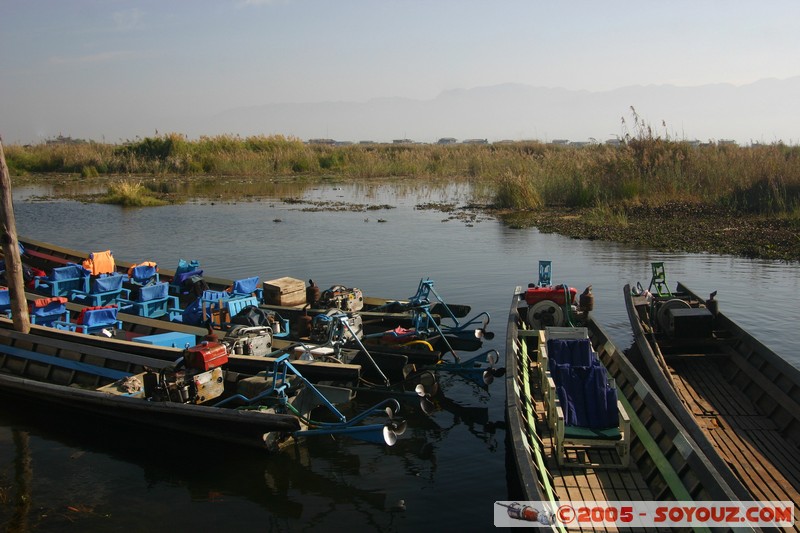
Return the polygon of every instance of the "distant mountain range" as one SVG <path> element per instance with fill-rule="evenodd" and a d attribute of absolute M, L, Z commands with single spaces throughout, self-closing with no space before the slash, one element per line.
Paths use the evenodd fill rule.
<path fill-rule="evenodd" d="M 734 140 L 741 144 L 783 142 L 797 144 L 800 139 L 800 80 L 800 76 L 782 80 L 767 79 L 743 86 L 720 84 L 689 87 L 666 85 L 630 86 L 602 92 L 593 92 L 510 84 L 445 91 L 431 101 L 400 98 L 382 98 L 361 102 L 290 103 L 236 108 L 212 116 L 195 126 L 189 134 L 236 133 L 244 136 L 256 134 L 285 134 L 305 139 L 322 138 L 356 142 L 366 140 L 385 142 L 399 138 L 431 143 L 440 138 L 503 140 L 537 139 L 543 141 L 562 139 L 577 141 L 595 140 L 599 142 L 635 133 L 632 106 L 641 120 L 658 136 L 684 140 Z"/>
<path fill-rule="evenodd" d="M 155 131 L 185 133 L 192 139 L 202 135 L 237 134 L 242 136 L 280 134 L 303 139 L 322 138 L 355 142 L 363 141 L 390 142 L 396 138 L 435 143 L 439 138 L 484 139 L 491 141 L 533 139 L 548 142 L 559 140 L 601 142 L 635 133 L 633 107 L 641 120 L 657 135 L 674 139 L 707 141 L 733 140 L 741 144 L 784 142 L 788 144 L 800 144 L 800 76 L 784 79 L 766 79 L 745 85 L 718 84 L 688 87 L 665 85 L 631 86 L 600 92 L 508 84 L 445 91 L 433 99 L 379 98 L 361 102 L 282 103 L 169 116 L 155 108 L 134 109 L 126 106 L 105 109 L 100 113 L 76 106 L 53 109 L 18 110 L 10 106 L 3 119 L 1 134 L 12 141 L 54 138 L 58 135 L 113 142 L 153 135 Z"/>

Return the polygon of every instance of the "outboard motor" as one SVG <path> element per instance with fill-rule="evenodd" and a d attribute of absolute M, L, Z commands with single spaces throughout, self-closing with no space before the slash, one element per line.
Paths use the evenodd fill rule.
<path fill-rule="evenodd" d="M 340 285 L 336 285 L 322 292 L 319 298 L 319 306 L 325 308 L 335 308 L 345 312 L 351 312 L 360 311 L 363 307 L 364 303 L 362 290 L 355 288 L 348 288 Z"/>
<path fill-rule="evenodd" d="M 150 400 L 197 404 L 201 404 L 219 397 L 224 393 L 224 375 L 221 366 L 228 362 L 228 351 L 224 344 L 213 342 L 205 342 L 199 345 L 186 349 L 182 358 L 171 368 L 165 368 L 157 372 L 149 372 L 144 375 L 145 396 Z"/>
<path fill-rule="evenodd" d="M 268 326 L 254 326 L 236 325 L 226 334 L 222 341 L 230 354 L 262 357 L 266 356 L 272 352 L 273 329 Z"/>
<path fill-rule="evenodd" d="M 312 319 L 310 337 L 311 342 L 322 344 L 339 341 L 346 341 L 351 339 L 354 332 L 358 339 L 363 338 L 363 320 L 359 313 L 346 314 L 338 309 L 329 309 L 326 313 L 317 315 Z M 344 325 L 343 321 L 345 321 L 349 329 Z"/>

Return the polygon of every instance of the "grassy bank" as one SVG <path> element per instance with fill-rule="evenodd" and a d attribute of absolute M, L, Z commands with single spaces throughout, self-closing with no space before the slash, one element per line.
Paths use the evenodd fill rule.
<path fill-rule="evenodd" d="M 13 175 L 46 172 L 77 173 L 87 179 L 107 175 L 151 175 L 179 179 L 186 176 L 311 177 L 326 177 L 347 180 L 393 177 L 420 179 L 443 178 L 468 178 L 481 183 L 498 208 L 521 210 L 558 206 L 608 209 L 618 214 L 620 207 L 645 203 L 659 206 L 669 202 L 690 202 L 722 206 L 745 212 L 798 217 L 800 210 L 800 147 L 778 144 L 743 147 L 725 144 L 696 145 L 641 135 L 617 146 L 603 144 L 576 147 L 527 142 L 475 145 L 378 144 L 337 146 L 310 144 L 280 136 L 259 137 L 217 136 L 191 141 L 176 133 L 115 145 L 88 142 L 6 147 L 6 160 Z"/>

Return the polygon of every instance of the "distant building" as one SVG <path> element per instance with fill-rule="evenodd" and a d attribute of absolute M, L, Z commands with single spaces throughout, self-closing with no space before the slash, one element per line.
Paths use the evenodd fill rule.
<path fill-rule="evenodd" d="M 437 142 L 437 144 L 443 145 L 454 144 L 457 142 L 457 139 L 448 137 L 446 138 L 440 138 Z"/>
<path fill-rule="evenodd" d="M 315 139 L 311 139 L 307 140 L 308 144 L 333 145 L 337 144 L 335 143 L 337 142 L 333 139 L 321 138 L 317 138 Z"/>
<path fill-rule="evenodd" d="M 488 140 L 486 139 L 466 139 L 461 143 L 464 144 L 488 144 Z"/>
<path fill-rule="evenodd" d="M 410 139 L 396 139 L 392 141 L 394 145 L 395 144 L 414 144 L 414 141 Z"/>
<path fill-rule="evenodd" d="M 81 139 L 74 139 L 69 136 L 64 136 L 59 134 L 56 138 L 51 139 L 47 139 L 45 142 L 46 145 L 71 144 L 84 144 L 88 141 Z"/>
<path fill-rule="evenodd" d="M 569 144 L 570 141 L 567 139 L 553 139 L 550 144 L 557 145 L 561 145 L 565 146 Z"/>

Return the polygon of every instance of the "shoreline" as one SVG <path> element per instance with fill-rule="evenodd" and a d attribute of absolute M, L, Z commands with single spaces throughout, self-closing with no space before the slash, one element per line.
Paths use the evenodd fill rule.
<path fill-rule="evenodd" d="M 527 210 L 501 209 L 486 203 L 479 203 L 479 194 L 475 194 L 470 204 L 458 206 L 451 203 L 435 202 L 418 205 L 417 209 L 436 209 L 470 225 L 479 214 L 496 218 L 512 228 L 535 228 L 544 233 L 555 233 L 575 239 L 601 240 L 648 248 L 662 252 L 708 253 L 753 259 L 774 260 L 790 263 L 800 262 L 800 216 L 752 214 L 711 204 L 671 201 L 658 205 L 639 204 L 615 205 L 606 208 L 551 206 Z M 344 202 L 310 202 L 312 211 L 337 210 L 369 210 L 394 207 L 385 205 L 376 207 Z M 16 177 L 25 184 L 58 181 L 86 181 L 80 178 L 57 174 Z M 263 191 L 242 191 L 239 185 L 240 196 L 217 195 L 210 201 L 251 201 L 261 197 Z M 64 198 L 85 202 L 97 202 L 101 194 L 56 193 L 48 198 Z M 161 189 L 154 195 L 172 204 L 180 194 L 176 191 L 168 192 Z M 316 184 L 329 183 L 347 184 L 348 180 L 309 179 L 304 185 L 312 187 Z M 298 183 L 298 178 L 294 177 L 283 180 L 270 180 L 267 185 Z M 298 198 L 284 197 L 273 201 L 297 204 Z M 224 191 L 226 181 L 241 181 L 241 178 L 217 178 Z M 145 177 L 143 181 L 153 180 Z"/>
<path fill-rule="evenodd" d="M 526 212 L 499 211 L 491 209 L 499 218 L 512 227 L 535 227 L 543 233 L 557 233 L 571 238 L 608 241 L 644 247 L 663 252 L 710 253 L 720 255 L 729 255 L 751 259 L 777 260 L 789 263 L 800 261 L 800 220 L 785 217 L 754 215 L 703 204 L 671 202 L 660 206 L 637 205 L 623 208 L 624 223 L 615 219 L 600 222 L 591 209 L 549 207 Z"/>

